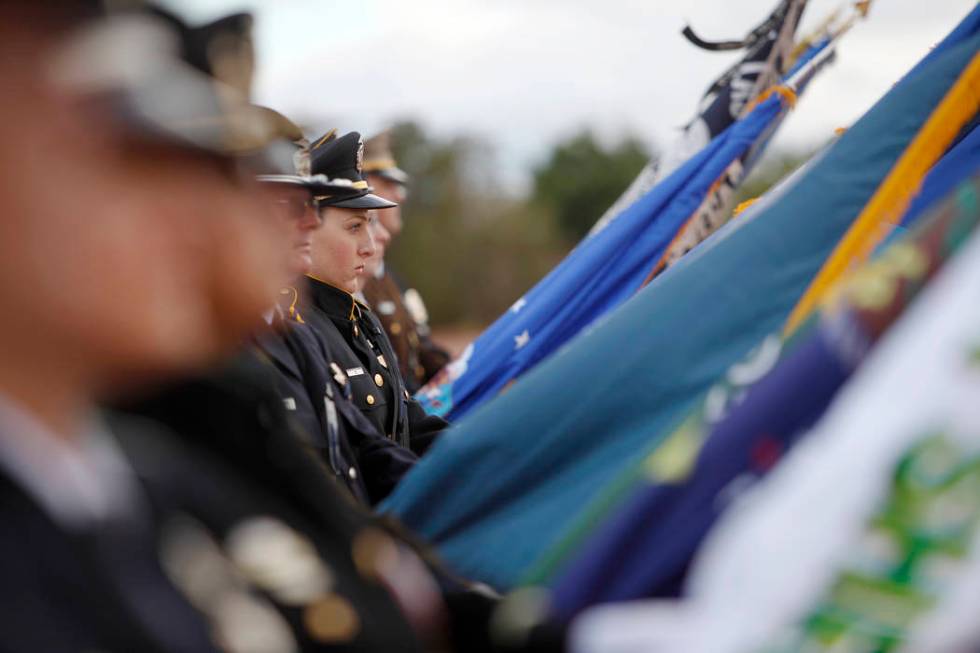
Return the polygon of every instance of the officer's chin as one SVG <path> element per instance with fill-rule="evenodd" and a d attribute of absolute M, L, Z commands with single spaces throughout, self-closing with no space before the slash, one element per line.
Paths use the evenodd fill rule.
<path fill-rule="evenodd" d="M 352 282 L 344 285 L 343 284 L 342 289 L 351 294 L 355 294 L 359 292 L 363 289 L 363 284 L 360 280 L 356 280 Z"/>
<path fill-rule="evenodd" d="M 304 252 L 298 252 L 293 256 L 286 279 L 279 285 L 284 286 L 293 284 L 298 279 L 312 272 L 313 262 L 311 254 Z"/>

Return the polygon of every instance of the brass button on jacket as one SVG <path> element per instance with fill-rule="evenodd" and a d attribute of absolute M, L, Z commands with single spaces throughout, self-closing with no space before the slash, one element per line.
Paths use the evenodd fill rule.
<path fill-rule="evenodd" d="M 423 452 L 447 424 L 441 418 L 426 414 L 423 407 L 406 395 L 406 387 L 399 371 L 399 362 L 381 325 L 369 307 L 359 302 L 349 293 L 310 277 L 308 289 L 310 302 L 303 316 L 322 337 L 331 358 L 346 374 L 354 401 L 364 416 L 374 426 L 376 434 L 394 434 L 397 443 L 418 453 Z M 360 370 L 352 375 L 350 370 Z"/>

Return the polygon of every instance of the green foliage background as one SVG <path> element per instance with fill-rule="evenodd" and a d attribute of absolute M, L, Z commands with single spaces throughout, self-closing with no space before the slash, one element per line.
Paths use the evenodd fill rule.
<path fill-rule="evenodd" d="M 407 120 L 393 126 L 393 145 L 399 165 L 412 176 L 408 198 L 402 207 L 405 228 L 388 253 L 389 265 L 407 282 L 419 289 L 426 301 L 433 324 L 481 327 L 490 323 L 555 266 L 576 245 L 592 225 L 634 179 L 651 155 L 636 137 L 628 137 L 610 145 L 603 144 L 587 129 L 557 144 L 534 170 L 532 188 L 526 197 L 514 197 L 501 191 L 491 144 L 467 137 L 440 139 L 427 134 L 419 124 Z M 757 196 L 808 157 L 784 153 L 765 160 L 744 184 L 739 200 Z"/>

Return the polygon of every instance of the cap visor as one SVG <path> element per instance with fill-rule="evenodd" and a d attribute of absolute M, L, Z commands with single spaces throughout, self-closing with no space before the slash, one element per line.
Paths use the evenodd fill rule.
<path fill-rule="evenodd" d="M 275 174 L 256 175 L 256 181 L 262 183 L 291 185 L 309 187 L 308 179 L 297 175 Z"/>
<path fill-rule="evenodd" d="M 307 177 L 306 184 L 316 196 L 327 196 L 338 201 L 344 198 L 354 197 L 363 193 L 363 189 L 355 189 L 349 184 L 336 184 L 326 180 L 322 176 Z"/>
<path fill-rule="evenodd" d="M 330 200 L 323 202 L 323 204 L 339 208 L 366 209 L 382 209 L 395 207 L 397 204 L 370 193 L 367 194 L 351 198 L 345 199 Z"/>
<path fill-rule="evenodd" d="M 401 185 L 407 185 L 410 179 L 408 174 L 399 168 L 395 167 L 377 171 L 372 173 L 387 179 Z"/>

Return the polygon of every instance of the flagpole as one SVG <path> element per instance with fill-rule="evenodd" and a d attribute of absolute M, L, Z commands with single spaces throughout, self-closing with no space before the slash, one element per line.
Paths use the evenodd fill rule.
<path fill-rule="evenodd" d="M 836 55 L 836 41 L 843 33 L 834 36 L 825 49 L 818 53 L 798 70 L 788 79 L 782 84 L 775 87 L 771 90 L 777 89 L 781 86 L 786 88 L 795 94 L 799 92 L 800 87 L 809 81 L 810 78 L 825 64 Z M 760 101 L 765 98 L 760 95 Z"/>

